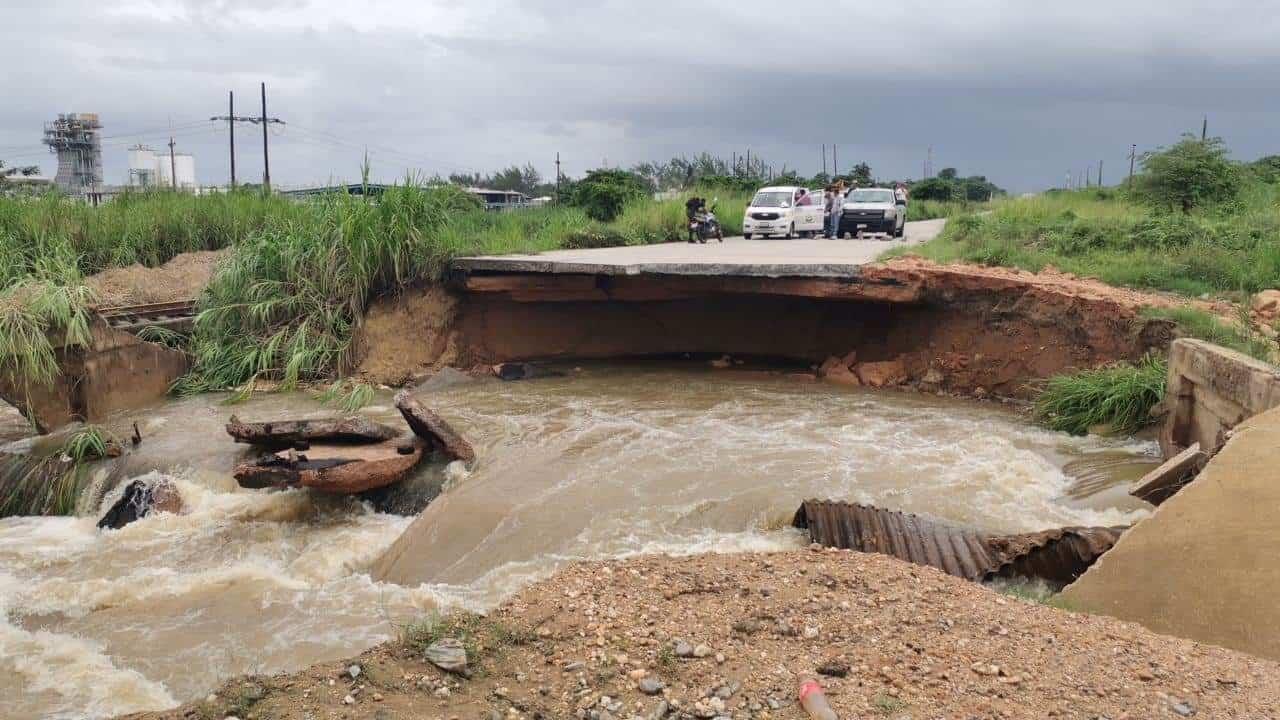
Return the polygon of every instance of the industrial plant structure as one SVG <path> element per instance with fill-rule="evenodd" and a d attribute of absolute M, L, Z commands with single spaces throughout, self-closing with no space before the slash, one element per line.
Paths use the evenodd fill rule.
<path fill-rule="evenodd" d="M 78 196 L 95 195 L 104 183 L 101 140 L 99 132 L 101 127 L 97 113 L 81 113 L 76 114 L 59 114 L 57 120 L 45 124 L 43 142 L 58 156 L 58 168 L 53 182 L 67 194 Z"/>
<path fill-rule="evenodd" d="M 145 145 L 135 145 L 128 150 L 128 162 L 129 166 L 128 185 L 135 188 L 173 188 L 181 190 L 197 191 L 194 157 L 188 153 L 178 153 L 170 151 L 157 151 Z"/>

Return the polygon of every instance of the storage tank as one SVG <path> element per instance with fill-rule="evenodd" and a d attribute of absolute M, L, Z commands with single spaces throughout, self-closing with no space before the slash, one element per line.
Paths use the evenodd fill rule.
<path fill-rule="evenodd" d="M 128 150 L 128 184 L 132 187 L 146 188 L 155 186 L 158 182 L 157 173 L 157 158 L 153 149 L 143 145 L 135 145 Z"/>
<path fill-rule="evenodd" d="M 190 190 L 196 187 L 194 157 L 188 153 L 174 153 L 172 160 L 168 152 L 156 153 L 156 164 L 158 171 L 158 185 L 165 188 L 174 187 L 173 177 L 175 172 L 177 177 L 176 188 Z"/>
<path fill-rule="evenodd" d="M 179 153 L 175 155 L 174 163 L 176 167 L 177 181 L 179 188 L 191 189 L 195 189 L 197 184 L 196 179 L 194 159 L 193 155 L 186 153 Z"/>

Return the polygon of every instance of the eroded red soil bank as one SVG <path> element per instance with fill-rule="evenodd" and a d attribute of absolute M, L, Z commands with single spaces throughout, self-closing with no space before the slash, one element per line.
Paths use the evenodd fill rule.
<path fill-rule="evenodd" d="M 514 360 L 603 358 L 684 353 L 718 353 L 786 358 L 818 366 L 831 357 L 846 358 L 832 378 L 875 384 L 907 384 L 930 390 L 1023 397 L 1029 394 L 1028 382 L 1067 370 L 1138 358 L 1152 348 L 1166 346 L 1173 330 L 1167 323 L 1139 318 L 1141 306 L 1175 304 L 1161 296 L 1121 290 L 1059 274 L 1035 274 L 967 266 L 939 266 L 913 258 L 866 267 L 857 278 L 795 278 L 509 274 L 457 276 L 446 286 L 421 289 L 376 302 L 364 323 L 362 375 L 396 385 L 443 365 L 465 368 Z"/>

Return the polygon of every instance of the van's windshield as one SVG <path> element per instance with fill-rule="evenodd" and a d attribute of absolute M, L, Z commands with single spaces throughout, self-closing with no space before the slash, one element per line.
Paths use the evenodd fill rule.
<path fill-rule="evenodd" d="M 758 192 L 755 196 L 751 203 L 751 207 L 766 207 L 785 208 L 790 207 L 793 196 L 791 192 L 769 191 L 771 192 Z"/>
<path fill-rule="evenodd" d="M 846 202 L 853 203 L 894 203 L 895 199 L 893 190 L 877 189 L 857 189 L 849 193 L 846 197 Z"/>

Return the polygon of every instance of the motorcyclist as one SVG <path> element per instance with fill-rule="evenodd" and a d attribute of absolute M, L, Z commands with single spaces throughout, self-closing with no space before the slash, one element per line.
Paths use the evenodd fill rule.
<path fill-rule="evenodd" d="M 705 198 L 694 196 L 689 199 L 686 203 L 686 214 L 688 234 L 688 243 L 692 244 L 696 242 L 696 225 L 700 220 L 700 216 L 704 215 L 706 210 L 706 202 Z"/>

